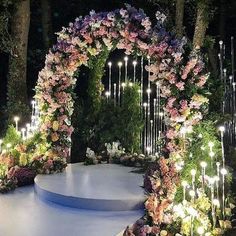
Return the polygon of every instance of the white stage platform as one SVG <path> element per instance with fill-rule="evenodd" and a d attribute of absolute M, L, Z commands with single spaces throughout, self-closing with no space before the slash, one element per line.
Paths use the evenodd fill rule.
<path fill-rule="evenodd" d="M 133 168 L 121 166 L 113 164 L 102 164 L 89 166 L 85 166 L 82 164 L 69 164 L 65 172 L 53 175 L 38 175 L 35 179 L 35 191 L 41 199 L 53 202 L 62 205 L 77 208 L 93 210 L 108 211 L 126 211 L 142 209 L 145 198 L 143 189 L 141 187 L 143 183 L 143 176 L 140 174 L 132 173 Z"/>

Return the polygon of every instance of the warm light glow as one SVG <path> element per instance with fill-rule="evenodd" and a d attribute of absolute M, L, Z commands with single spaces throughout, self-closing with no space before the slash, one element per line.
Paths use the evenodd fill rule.
<path fill-rule="evenodd" d="M 191 175 L 194 176 L 196 175 L 196 170 L 194 169 L 191 170 Z"/>
<path fill-rule="evenodd" d="M 220 132 L 224 132 L 225 131 L 225 127 L 224 126 L 220 126 L 219 129 Z"/>
<path fill-rule="evenodd" d="M 198 234 L 203 235 L 204 233 L 204 228 L 202 227 L 198 227 L 197 230 Z"/>
<path fill-rule="evenodd" d="M 205 147 L 203 146 L 201 146 L 201 150 L 205 150 Z"/>
<path fill-rule="evenodd" d="M 133 66 L 136 66 L 137 65 L 137 61 L 133 61 Z"/>
<path fill-rule="evenodd" d="M 122 66 L 122 62 L 118 62 L 118 66 L 121 67 Z"/>
<path fill-rule="evenodd" d="M 214 157 L 215 155 L 215 153 L 214 152 L 210 152 L 209 155 L 210 157 Z"/>
<path fill-rule="evenodd" d="M 145 91 L 149 94 L 151 93 L 151 89 L 150 88 Z"/>
<path fill-rule="evenodd" d="M 132 87 L 133 85 L 133 83 L 131 82 L 129 82 L 129 86 Z"/>
<path fill-rule="evenodd" d="M 143 106 L 146 107 L 147 107 L 148 104 L 147 103 L 143 103 Z"/>
<path fill-rule="evenodd" d="M 14 119 L 15 122 L 18 122 L 19 121 L 19 117 L 17 116 L 15 116 Z"/>
<path fill-rule="evenodd" d="M 195 191 L 194 190 L 190 190 L 189 193 L 190 196 L 193 197 L 195 196 Z"/>
<path fill-rule="evenodd" d="M 220 39 L 219 44 L 222 45 L 223 43 L 222 39 L 221 41 Z"/>
<path fill-rule="evenodd" d="M 184 180 L 182 182 L 182 186 L 185 187 L 189 186 L 188 185 L 188 182 Z"/>
<path fill-rule="evenodd" d="M 123 88 L 126 86 L 126 83 L 123 82 L 121 85 Z"/>
<path fill-rule="evenodd" d="M 112 62 L 108 62 L 108 66 L 111 67 L 112 66 Z"/>
<path fill-rule="evenodd" d="M 211 149 L 214 145 L 214 143 L 213 142 L 209 142 L 208 145 Z"/>
<path fill-rule="evenodd" d="M 217 206 L 218 208 L 220 205 L 220 203 L 218 199 L 213 199 L 213 205 Z"/>
<path fill-rule="evenodd" d="M 203 161 L 200 163 L 200 164 L 202 168 L 206 168 L 207 167 L 207 163 Z"/>
<path fill-rule="evenodd" d="M 227 170 L 224 168 L 221 169 L 221 174 L 223 175 L 227 175 L 228 171 L 227 173 Z"/>
<path fill-rule="evenodd" d="M 126 55 L 124 58 L 125 63 L 126 62 L 128 61 L 128 57 Z"/>
<path fill-rule="evenodd" d="M 13 145 L 11 143 L 7 143 L 6 146 L 8 148 L 9 148 Z"/>
<path fill-rule="evenodd" d="M 198 136 L 198 138 L 202 138 L 204 136 L 200 133 Z"/>
<path fill-rule="evenodd" d="M 110 96 L 110 92 L 108 91 L 106 91 L 105 94 L 106 97 L 109 97 Z"/>

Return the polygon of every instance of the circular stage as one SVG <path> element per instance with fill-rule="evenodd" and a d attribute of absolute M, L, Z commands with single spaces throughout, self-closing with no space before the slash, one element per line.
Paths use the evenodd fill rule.
<path fill-rule="evenodd" d="M 133 168 L 112 164 L 104 164 L 85 166 L 81 164 L 69 164 L 65 172 L 53 175 L 38 175 L 35 179 L 35 190 L 39 197 L 45 200 L 71 207 L 95 210 L 118 211 L 124 211 L 142 209 L 145 198 L 143 188 L 142 189 L 143 178 L 142 174 L 132 173 Z"/>

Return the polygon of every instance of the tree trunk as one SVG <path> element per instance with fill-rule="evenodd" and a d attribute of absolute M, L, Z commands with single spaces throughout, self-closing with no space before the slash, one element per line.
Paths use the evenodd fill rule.
<path fill-rule="evenodd" d="M 197 17 L 196 21 L 194 34 L 193 41 L 193 47 L 195 48 L 202 47 L 202 45 L 203 45 L 206 33 L 206 30 L 208 26 L 209 21 L 207 16 L 208 14 L 209 0 L 199 0 L 198 4 L 197 5 Z"/>
<path fill-rule="evenodd" d="M 46 50 L 50 47 L 51 43 L 52 35 L 52 28 L 51 15 L 51 11 L 50 0 L 41 0 L 41 14 L 42 28 L 43 38 L 44 46 Z"/>
<path fill-rule="evenodd" d="M 176 33 L 179 38 L 181 38 L 183 35 L 183 24 L 184 12 L 184 8 L 185 0 L 177 0 L 176 3 L 176 12 L 175 17 Z"/>
<path fill-rule="evenodd" d="M 12 16 L 11 29 L 11 34 L 13 42 L 12 54 L 10 58 L 9 68 L 8 91 L 8 104 L 7 102 L 8 118 L 9 122 L 12 123 L 13 116 L 16 115 L 20 116 L 23 121 L 27 118 L 28 110 L 27 82 L 26 72 L 27 70 L 27 56 L 28 36 L 30 20 L 30 0 L 22 0 L 17 2 L 15 6 L 15 10 Z"/>

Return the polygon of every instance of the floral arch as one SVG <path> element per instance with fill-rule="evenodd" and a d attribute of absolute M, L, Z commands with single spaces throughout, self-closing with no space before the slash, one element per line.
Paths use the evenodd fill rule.
<path fill-rule="evenodd" d="M 73 129 L 71 122 L 71 116 L 73 112 L 73 92 L 76 82 L 75 73 L 81 65 L 90 66 L 90 60 L 96 58 L 104 51 L 110 52 L 115 49 L 124 49 L 127 55 L 137 55 L 150 59 L 150 65 L 145 67 L 150 74 L 150 80 L 159 84 L 167 129 L 163 134 L 165 138 L 165 144 L 163 148 L 163 157 L 155 164 L 154 168 L 146 173 L 145 183 L 146 189 L 149 194 L 146 204 L 148 216 L 155 227 L 150 230 L 156 231 L 165 221 L 165 211 L 174 200 L 175 194 L 180 181 L 178 171 L 182 168 L 187 142 L 184 135 L 193 128 L 191 127 L 199 122 L 207 108 L 208 100 L 204 95 L 204 86 L 208 76 L 204 71 L 204 63 L 196 51 L 187 56 L 184 50 L 185 40 L 176 39 L 174 35 L 166 31 L 163 25 L 165 18 L 159 11 L 156 15 L 157 22 L 154 27 L 144 12 L 127 5 L 125 9 L 119 9 L 112 12 L 95 13 L 93 10 L 88 16 L 78 18 L 66 28 L 59 32 L 57 42 L 46 57 L 45 68 L 40 72 L 36 90 L 36 98 L 39 104 L 41 123 L 41 133 L 46 140 L 48 150 L 45 155 L 45 159 L 60 159 L 65 162 L 68 157 L 71 143 L 70 139 Z M 158 185 L 155 179 L 151 179 L 154 172 L 158 178 Z"/>
<path fill-rule="evenodd" d="M 70 137 L 73 131 L 70 118 L 73 112 L 73 89 L 76 83 L 76 79 L 73 75 L 81 65 L 89 66 L 90 59 L 98 57 L 105 49 L 109 52 L 115 49 L 124 49 L 127 55 L 132 54 L 150 58 L 151 64 L 145 68 L 151 73 L 151 80 L 159 83 L 165 115 L 165 119 L 167 127 L 165 153 L 170 153 L 175 159 L 183 156 L 182 144 L 179 140 L 181 137 L 181 129 L 188 129 L 202 118 L 202 111 L 207 103 L 207 99 L 202 95 L 202 88 L 207 80 L 207 75 L 203 73 L 204 65 L 197 53 L 193 53 L 187 61 L 183 56 L 185 40 L 178 40 L 170 33 L 166 31 L 163 25 L 165 16 L 159 12 L 156 13 L 157 22 L 154 27 L 148 18 L 142 10 L 138 10 L 128 5 L 123 9 L 119 9 L 112 12 L 95 13 L 93 10 L 88 16 L 77 18 L 74 23 L 70 23 L 68 27 L 59 32 L 57 42 L 50 51 L 46 58 L 45 66 L 39 74 L 36 90 L 36 98 L 38 102 L 41 116 L 41 132 L 45 138 L 48 145 L 48 155 L 51 157 L 55 156 L 60 157 L 64 160 L 69 157 L 69 151 L 71 143 Z"/>

